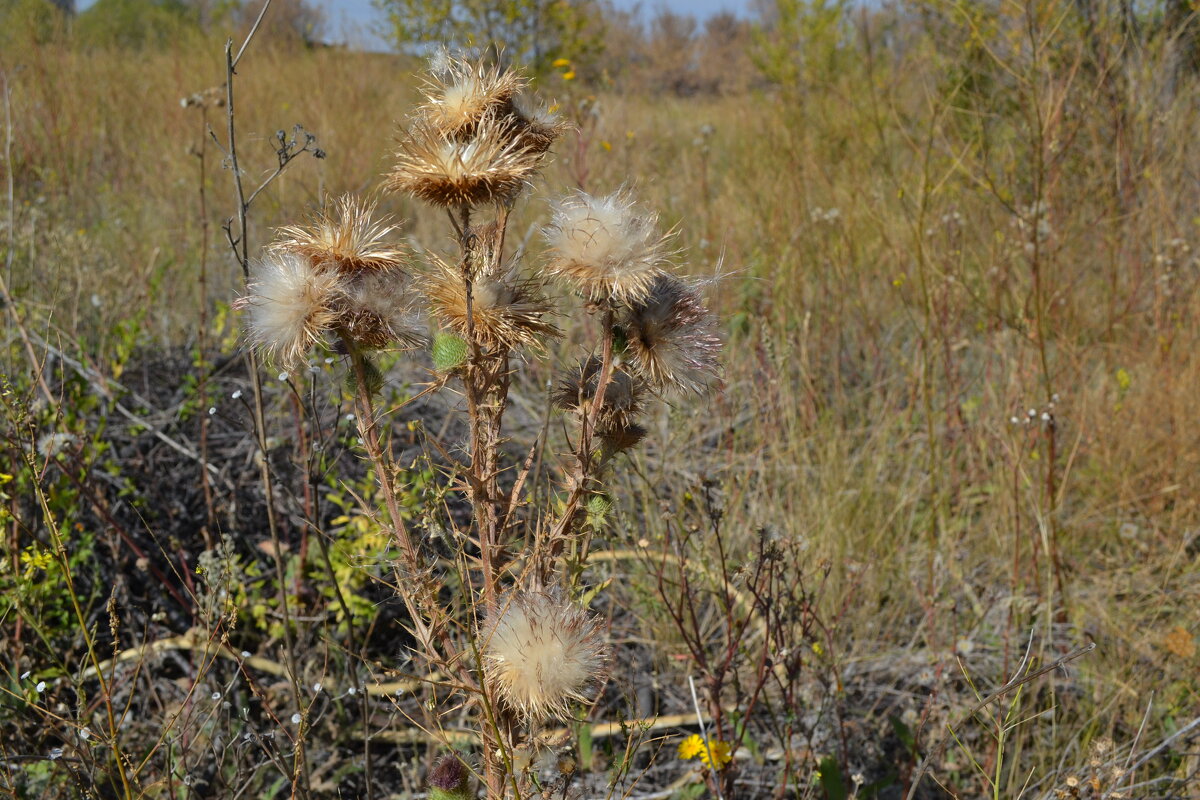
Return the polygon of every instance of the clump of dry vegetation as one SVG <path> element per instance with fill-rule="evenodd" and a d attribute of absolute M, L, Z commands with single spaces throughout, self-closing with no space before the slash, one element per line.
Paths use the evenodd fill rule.
<path fill-rule="evenodd" d="M 1197 354 L 1197 24 L 1184 5 L 1055 0 L 1003 3 L 906 2 L 867 8 L 777 0 L 756 25 L 726 19 L 703 30 L 666 17 L 640 31 L 609 14 L 610 49 L 552 62 L 528 87 L 501 62 L 461 60 L 423 80 L 410 57 L 298 46 L 264 20 L 228 87 L 223 35 L 202 32 L 130 56 L 28 12 L 3 32 L 4 187 L 0 621 L 0 790 L 14 797 L 463 796 L 852 797 L 1191 797 L 1200 785 L 1198 651 Z M 232 95 L 241 187 L 235 191 L 228 113 Z M 527 88 L 556 105 L 552 113 L 518 97 Z M 708 52 L 734 53 L 714 75 Z"/>

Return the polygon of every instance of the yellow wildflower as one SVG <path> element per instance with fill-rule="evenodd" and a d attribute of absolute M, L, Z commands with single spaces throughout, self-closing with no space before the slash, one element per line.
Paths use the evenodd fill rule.
<path fill-rule="evenodd" d="M 558 58 L 552 62 L 552 65 L 555 69 L 569 66 L 571 63 L 570 59 L 564 58 Z"/>
<path fill-rule="evenodd" d="M 723 741 L 717 740 L 709 742 L 708 746 L 700 755 L 702 761 L 705 765 L 717 770 L 720 770 L 732 760 L 731 749 L 729 744 Z"/>
<path fill-rule="evenodd" d="M 699 757 L 704 765 L 714 769 L 720 770 L 732 760 L 730 744 L 720 740 L 712 740 L 706 743 L 704 739 L 698 734 L 693 734 L 682 741 L 678 747 L 678 757 L 683 760 L 688 760 Z"/>
<path fill-rule="evenodd" d="M 702 738 L 697 734 L 693 734 L 682 741 L 678 747 L 678 757 L 683 760 L 689 760 L 694 758 L 701 754 L 704 750 L 704 743 Z"/>

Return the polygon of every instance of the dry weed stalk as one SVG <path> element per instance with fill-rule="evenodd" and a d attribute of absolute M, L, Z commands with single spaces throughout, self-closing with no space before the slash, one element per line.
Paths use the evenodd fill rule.
<path fill-rule="evenodd" d="M 429 253 L 423 269 L 408 249 L 389 242 L 397 225 L 373 218 L 374 207 L 348 196 L 308 224 L 282 228 L 262 259 L 252 264 L 247 293 L 237 302 L 245 311 L 249 343 L 263 356 L 292 369 L 317 345 L 342 354 L 348 363 L 361 442 L 375 469 L 388 523 L 400 554 L 395 573 L 416 649 L 431 670 L 450 677 L 440 684 L 456 705 L 468 708 L 478 726 L 483 783 L 489 797 L 527 797 L 540 789 L 532 764 L 540 748 L 536 733 L 548 720 L 568 720 L 591 701 L 606 675 L 608 651 L 603 622 L 580 604 L 578 580 L 591 537 L 582 512 L 591 497 L 605 501 L 602 479 L 614 455 L 636 445 L 647 433 L 638 422 L 653 392 L 707 391 L 715 381 L 719 340 L 696 287 L 670 275 L 671 234 L 660 234 L 655 216 L 639 208 L 627 192 L 597 199 L 578 192 L 556 203 L 545 235 L 550 251 L 543 269 L 528 269 L 505 249 L 509 213 L 545 160 L 562 123 L 536 107 L 519 72 L 478 61 L 440 56 L 429 74 L 425 101 L 409 118 L 387 186 L 446 210 L 458 251 L 451 257 Z M 428 434 L 472 508 L 469 527 L 448 519 L 463 596 L 447 602 L 447 582 L 426 539 L 405 523 L 387 431 L 389 420 L 374 403 L 383 380 L 371 351 L 413 348 L 421 341 L 413 322 L 416 311 L 427 311 L 442 328 L 435 338 L 436 386 L 455 385 L 465 398 L 469 434 L 464 457 Z M 580 294 L 587 312 L 599 322 L 599 340 L 561 380 L 550 401 L 574 419 L 561 502 L 552 523 L 526 508 L 532 458 L 511 459 L 504 424 L 515 363 L 548 352 L 547 342 L 557 336 L 547 289 L 554 278 Z M 434 771 L 431 788 L 447 796 L 466 796 L 465 763 L 445 760 Z M 435 707 L 422 724 L 436 736 L 443 710 Z M 558 779 L 564 792 L 572 775 L 564 772 Z"/>

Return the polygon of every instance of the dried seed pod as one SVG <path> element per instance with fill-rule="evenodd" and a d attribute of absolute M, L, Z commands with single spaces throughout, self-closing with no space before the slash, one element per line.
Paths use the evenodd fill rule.
<path fill-rule="evenodd" d="M 513 138 L 510 126 L 504 121 L 490 115 L 479 122 L 473 138 L 464 141 L 439 131 L 426 123 L 416 123 L 402 139 L 395 167 L 386 180 L 391 190 L 405 192 L 433 205 L 447 207 L 472 206 L 487 203 L 511 203 L 541 165 L 543 154 L 533 151 Z"/>
<path fill-rule="evenodd" d="M 562 198 L 552 209 L 552 220 L 544 233 L 551 252 L 548 271 L 572 283 L 585 297 L 595 301 L 611 299 L 621 303 L 635 302 L 645 298 L 654 280 L 663 273 L 668 261 L 670 235 L 659 236 L 656 216 L 638 209 L 631 198 L 623 192 L 598 199 L 582 192 Z"/>
<path fill-rule="evenodd" d="M 558 329 L 543 318 L 552 310 L 542 291 L 540 279 L 522 276 L 516 264 L 482 270 L 472 279 L 470 315 L 467 306 L 467 289 L 462 270 L 431 254 L 432 270 L 422 279 L 423 289 L 437 318 L 461 337 L 467 338 L 472 329 L 477 342 L 490 349 L 514 349 L 523 345 L 541 349 L 547 339 L 559 335 Z"/>
<path fill-rule="evenodd" d="M 357 274 L 339 307 L 338 327 L 351 337 L 358 346 L 368 349 L 379 349 L 391 346 L 398 346 L 405 349 L 421 346 L 425 340 L 419 317 L 412 305 L 416 293 L 403 275 L 377 271 Z"/>
<path fill-rule="evenodd" d="M 521 94 L 514 97 L 504 110 L 512 126 L 514 135 L 522 145 L 538 153 L 546 152 L 557 138 L 563 134 L 570 126 L 556 114 L 542 107 L 526 94 Z"/>
<path fill-rule="evenodd" d="M 635 420 L 643 410 L 644 385 L 640 379 L 622 370 L 614 369 L 604 392 L 604 402 L 597 419 L 597 434 L 602 436 L 606 433 L 635 428 Z M 600 375 L 602 363 L 598 357 L 591 357 L 569 372 L 552 394 L 554 404 L 564 410 L 580 413 L 590 413 Z"/>
<path fill-rule="evenodd" d="M 647 296 L 641 301 L 631 304 L 623 313 L 619 323 L 626 337 L 626 357 L 636 370 L 655 390 L 681 393 L 688 392 L 702 393 L 710 388 L 719 371 L 718 354 L 721 348 L 721 340 L 716 334 L 715 320 L 704 304 L 698 289 L 681 279 L 668 275 L 660 275 L 655 279 Z"/>
<path fill-rule="evenodd" d="M 489 114 L 493 114 L 509 104 L 528 84 L 527 79 L 517 71 L 462 58 L 454 58 L 443 52 L 431 64 L 430 75 L 423 89 L 427 101 L 419 107 L 419 114 L 438 132 L 448 137 L 463 140 L 474 137 L 478 126 Z"/>
<path fill-rule="evenodd" d="M 539 721 L 549 718 L 568 719 L 573 702 L 587 702 L 587 691 L 602 679 L 606 668 L 608 651 L 600 619 L 551 592 L 517 590 L 502 598 L 496 611 L 488 616 L 482 632 L 484 671 L 489 684 L 510 709 L 526 720 Z"/>
<path fill-rule="evenodd" d="M 403 272 L 409 253 L 402 245 L 384 240 L 399 227 L 388 218 L 373 220 L 375 204 L 366 202 L 347 194 L 337 199 L 333 210 L 326 210 L 314 216 L 307 225 L 287 226 L 277 229 L 275 241 L 269 247 L 275 252 L 293 252 L 306 257 L 315 263 L 330 262 L 341 272 L 350 273 L 365 270 Z"/>

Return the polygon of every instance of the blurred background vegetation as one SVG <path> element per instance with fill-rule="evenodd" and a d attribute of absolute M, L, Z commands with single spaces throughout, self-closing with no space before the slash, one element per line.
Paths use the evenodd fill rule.
<path fill-rule="evenodd" d="M 255 201 L 251 248 L 338 192 L 373 192 L 389 163 L 397 121 L 418 98 L 420 61 L 432 42 L 504 47 L 575 126 L 513 226 L 536 265 L 546 198 L 570 187 L 605 193 L 629 185 L 678 232 L 692 273 L 725 276 L 710 298 L 726 324 L 725 389 L 715 400 L 664 407 L 597 527 L 608 549 L 650 555 L 601 561 L 589 569 L 623 655 L 592 721 L 691 710 L 686 676 L 712 674 L 673 623 L 654 553 L 670 550 L 709 567 L 689 589 L 700 643 L 735 653 L 734 676 L 715 690 L 740 716 L 742 796 L 903 797 L 923 755 L 936 754 L 921 797 L 1194 797 L 1199 790 L 1200 470 L 1200 151 L 1200 20 L 1188 0 L 909 0 L 860 4 L 830 0 L 768 0 L 749 15 L 638 14 L 587 0 L 462 1 L 452 25 L 433 2 L 384 0 L 393 53 L 329 46 L 323 15 L 300 0 L 276 0 L 238 71 L 240 159 L 253 186 L 277 166 L 278 132 L 310 131 L 327 157 L 297 161 Z M 345 424 L 336 363 L 267 387 L 273 414 L 269 453 L 254 450 L 233 300 L 243 281 L 221 227 L 235 212 L 224 142 L 224 43 L 249 31 L 260 6 L 202 0 L 102 0 L 79 14 L 44 0 L 0 0 L 3 127 L 4 428 L 0 448 L 0 791 L 15 797 L 111 796 L 379 796 L 419 790 L 426 751 L 403 737 L 395 700 L 348 693 L 403 670 L 404 639 L 365 473 Z M 726 644 L 723 576 L 740 586 L 763 541 L 780 542 L 799 617 L 794 682 L 747 707 L 737 674 L 791 654 Z M 453 428 L 452 401 L 420 400 L 399 414 L 393 442 L 412 454 L 403 483 L 412 517 L 431 532 L 448 499 L 415 431 Z M 280 662 L 281 603 L 289 603 L 303 685 L 320 684 L 296 728 L 287 684 L 264 664 Z M 674 728 L 636 790 L 696 797 L 703 787 L 674 756 Z M 1090 641 L 1097 650 L 964 719 L 980 696 Z M 420 248 L 443 249 L 438 218 L 400 197 L 380 199 Z M 273 551 L 253 464 L 272 464 L 288 541 Z M 605 776 L 621 756 L 582 727 L 573 731 L 583 775 Z M 388 388 L 397 403 L 418 394 L 428 361 L 405 358 L 390 366 Z M 99 685 L 88 649 L 137 655 Z M 535 409 L 550 369 L 524 364 L 519 385 Z M 311 764 L 300 781 L 287 755 L 295 736 L 307 737 Z M 259 685 L 215 644 L 264 660 Z M 101 696 L 130 712 L 107 737 Z M 116 758 L 138 767 L 133 788 L 117 782 Z M 947 723 L 957 740 L 937 754 Z M 567 353 L 579 330 L 565 319 Z"/>

